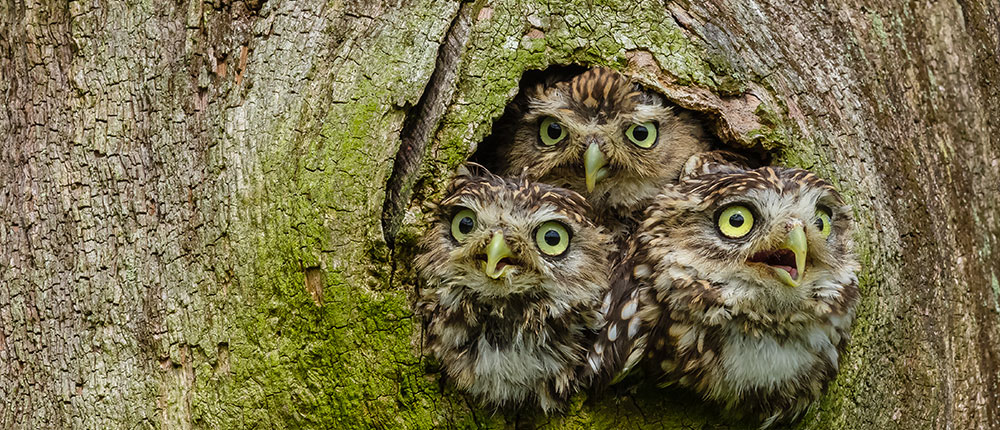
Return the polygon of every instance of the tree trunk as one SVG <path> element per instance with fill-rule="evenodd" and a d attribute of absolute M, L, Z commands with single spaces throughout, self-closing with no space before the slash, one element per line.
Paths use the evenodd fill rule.
<path fill-rule="evenodd" d="M 685 107 L 702 113 L 724 146 L 771 153 L 775 163 L 810 168 L 835 182 L 854 206 L 863 269 L 858 320 L 838 377 L 798 429 L 1000 429 L 1000 24 L 1000 4 L 993 0 L 947 2 L 699 1 L 609 1 L 606 6 L 541 0 L 462 3 L 422 0 L 387 2 L 331 1 L 141 2 L 3 0 L 0 6 L 0 201 L 0 428 L 457 428 L 531 424 L 546 428 L 729 428 L 727 421 L 686 393 L 642 387 L 588 399 L 578 395 L 567 415 L 553 418 L 493 415 L 446 387 L 420 357 L 421 328 L 411 312 L 416 280 L 411 265 L 415 242 L 426 226 L 422 202 L 439 196 L 452 170 L 474 151 L 516 92 L 523 72 L 562 64 L 609 65 L 635 77 Z"/>

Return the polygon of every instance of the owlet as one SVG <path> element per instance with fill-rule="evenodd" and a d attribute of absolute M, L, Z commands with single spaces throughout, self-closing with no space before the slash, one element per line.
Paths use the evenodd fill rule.
<path fill-rule="evenodd" d="M 615 71 L 605 68 L 594 68 L 568 80 L 538 85 L 525 91 L 524 99 L 515 105 L 517 119 L 510 133 L 513 138 L 499 149 L 501 173 L 507 175 L 525 174 L 531 179 L 576 191 L 584 195 L 593 207 L 600 223 L 607 219 L 624 219 L 645 208 L 664 185 L 676 182 L 683 165 L 689 157 L 708 148 L 702 127 L 687 111 L 679 111 L 667 103 L 662 96 L 641 86 Z"/>
<path fill-rule="evenodd" d="M 586 217 L 589 207 L 584 198 L 575 192 L 521 179 L 512 181 L 493 175 L 480 166 L 471 163 L 460 169 L 441 204 L 435 210 L 435 218 L 422 243 L 423 249 L 415 264 L 427 287 L 417 308 L 427 322 L 427 348 L 442 364 L 445 375 L 459 388 L 493 407 L 516 406 L 532 401 L 546 412 L 556 411 L 577 388 L 577 378 L 594 332 L 604 323 L 597 311 L 608 283 L 606 255 L 609 237 Z"/>
<path fill-rule="evenodd" d="M 838 359 L 848 339 L 858 297 L 856 272 L 860 269 L 853 252 L 851 211 L 830 184 L 806 170 L 772 167 L 747 170 L 710 162 L 676 185 L 667 187 L 648 211 L 607 297 L 607 325 L 588 356 L 590 368 L 607 380 L 626 372 L 642 359 L 648 371 L 661 375 L 663 383 L 677 383 L 741 416 L 760 420 L 764 426 L 795 420 L 819 395 L 838 371 Z"/>

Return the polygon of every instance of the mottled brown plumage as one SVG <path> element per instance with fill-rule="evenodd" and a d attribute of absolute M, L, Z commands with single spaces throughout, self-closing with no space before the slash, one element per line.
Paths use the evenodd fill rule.
<path fill-rule="evenodd" d="M 609 238 L 586 217 L 589 207 L 584 199 L 575 192 L 525 180 L 509 180 L 494 175 L 472 163 L 459 171 L 445 198 L 435 210 L 435 219 L 422 244 L 424 250 L 415 264 L 427 287 L 417 308 L 427 324 L 427 350 L 442 363 L 445 374 L 456 387 L 479 398 L 484 404 L 495 407 L 516 406 L 532 401 L 547 412 L 558 410 L 579 385 L 575 374 L 582 368 L 588 340 L 603 322 L 597 311 L 608 281 L 606 256 Z"/>
<path fill-rule="evenodd" d="M 838 359 L 846 344 L 858 296 L 856 272 L 859 268 L 852 250 L 851 214 L 834 187 L 806 170 L 771 167 L 747 170 L 721 163 L 693 161 L 686 179 L 666 189 L 655 200 L 632 243 L 626 260 L 616 270 L 612 287 L 605 301 L 608 324 L 588 356 L 590 367 L 607 382 L 643 360 L 647 371 L 661 376 L 663 383 L 678 383 L 742 416 L 761 420 L 764 427 L 796 419 L 816 399 L 838 370 Z"/>
<path fill-rule="evenodd" d="M 525 91 L 523 100 L 515 104 L 515 125 L 509 133 L 511 141 L 502 144 L 498 152 L 502 175 L 525 175 L 531 179 L 576 191 L 584 195 L 595 210 L 594 218 L 620 236 L 628 235 L 628 227 L 618 225 L 645 207 L 664 185 L 675 182 L 684 163 L 691 155 L 706 150 L 708 146 L 701 126 L 693 116 L 668 104 L 661 95 L 643 88 L 618 72 L 598 67 L 566 80 L 540 84 Z"/>

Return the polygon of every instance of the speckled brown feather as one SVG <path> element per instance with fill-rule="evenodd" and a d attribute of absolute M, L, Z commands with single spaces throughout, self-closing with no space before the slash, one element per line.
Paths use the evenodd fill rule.
<path fill-rule="evenodd" d="M 540 183 L 530 181 L 523 177 L 516 179 L 508 179 L 492 174 L 482 166 L 475 163 L 466 163 L 464 172 L 455 178 L 449 186 L 447 196 L 440 204 L 444 206 L 451 206 L 465 198 L 470 198 L 485 201 L 495 201 L 502 198 L 509 198 L 520 204 L 531 204 L 521 209 L 528 211 L 538 210 L 542 205 L 550 204 L 559 212 L 579 223 L 587 222 L 586 214 L 592 209 L 584 198 L 577 193 Z"/>
<path fill-rule="evenodd" d="M 619 336 L 611 340 L 605 331 L 598 340 L 605 344 L 592 348 L 588 361 L 596 362 L 600 381 L 607 381 L 642 357 L 647 372 L 662 375 L 662 382 L 686 386 L 738 415 L 761 420 L 764 426 L 796 419 L 819 395 L 836 373 L 838 357 L 846 345 L 858 295 L 855 259 L 852 250 L 850 211 L 832 185 L 806 170 L 769 167 L 746 171 L 732 166 L 706 169 L 695 168 L 685 181 L 665 189 L 649 211 L 632 244 L 628 259 L 616 273 L 626 272 L 631 279 L 613 283 L 607 319 L 610 327 L 634 295 L 640 299 L 636 316 L 642 323 L 633 336 Z M 755 205 L 777 221 L 787 213 L 800 214 L 821 203 L 834 211 L 831 237 L 824 240 L 809 228 L 810 268 L 800 287 L 785 287 L 756 276 L 745 261 L 749 254 L 772 245 L 769 219 L 756 220 L 762 226 L 748 235 L 744 244 L 720 238 L 711 216 L 718 207 L 735 202 Z M 630 324 L 620 319 L 616 324 Z"/>
<path fill-rule="evenodd" d="M 508 139 L 497 151 L 502 174 L 511 176 L 525 175 L 530 179 L 573 190 L 585 196 L 594 209 L 594 218 L 619 238 L 631 232 L 629 219 L 640 213 L 663 185 L 675 182 L 686 160 L 691 156 L 708 148 L 708 141 L 699 122 L 686 111 L 681 111 L 668 104 L 661 95 L 645 89 L 616 71 L 598 67 L 566 80 L 544 83 L 527 90 L 523 96 L 527 100 L 518 102 L 515 116 L 519 115 Z M 598 183 L 593 192 L 588 192 L 584 180 L 583 155 L 589 145 L 596 142 L 608 159 L 609 176 Z M 641 148 L 627 141 L 625 134 L 626 128 L 643 120 L 657 123 L 658 141 L 652 148 Z M 545 146 L 540 140 L 540 123 L 547 117 L 555 118 L 567 129 L 568 137 L 554 146 Z"/>
<path fill-rule="evenodd" d="M 447 377 L 456 387 L 475 396 L 488 407 L 514 407 L 534 402 L 548 413 L 559 409 L 580 384 L 577 376 L 584 358 L 585 342 L 603 322 L 598 312 L 599 300 L 608 285 L 606 255 L 609 238 L 585 217 L 589 208 L 585 200 L 574 192 L 520 179 L 506 179 L 491 174 L 480 166 L 470 164 L 462 169 L 450 185 L 447 196 L 436 209 L 435 221 L 423 240 L 423 253 L 415 260 L 418 271 L 428 286 L 416 308 L 427 324 L 427 351 L 440 361 Z M 489 238 L 495 231 L 502 231 L 515 255 L 518 271 L 499 280 L 492 280 L 483 273 L 478 257 Z M 571 233 L 571 242 L 566 253 L 557 257 L 542 256 L 534 242 L 534 231 L 540 224 L 551 220 L 562 222 Z M 451 218 L 461 207 L 473 210 L 478 218 L 475 230 L 459 242 L 450 233 Z"/>
<path fill-rule="evenodd" d="M 564 108 L 573 113 L 584 117 L 593 118 L 598 124 L 605 124 L 619 117 L 627 115 L 633 111 L 640 102 L 643 94 L 640 88 L 615 71 L 605 68 L 594 68 L 582 74 L 576 78 L 560 85 L 564 91 L 568 92 L 569 97 Z"/>

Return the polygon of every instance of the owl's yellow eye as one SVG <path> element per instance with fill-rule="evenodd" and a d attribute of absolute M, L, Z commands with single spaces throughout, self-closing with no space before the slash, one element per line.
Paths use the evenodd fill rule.
<path fill-rule="evenodd" d="M 453 218 L 451 224 L 451 231 L 452 235 L 455 239 L 460 241 L 466 238 L 473 230 L 475 228 L 477 219 L 475 213 L 470 209 L 465 208 L 459 211 Z"/>
<path fill-rule="evenodd" d="M 740 238 L 748 234 L 753 226 L 754 220 L 752 212 L 746 206 L 738 205 L 734 205 L 726 208 L 721 212 L 717 221 L 719 230 L 727 237 L 732 238 Z"/>
<path fill-rule="evenodd" d="M 568 248 L 570 240 L 570 235 L 568 230 L 562 223 L 555 221 L 550 221 L 542 224 L 536 231 L 536 241 L 539 248 L 544 254 L 551 256 L 559 256 L 566 252 Z"/>
<path fill-rule="evenodd" d="M 656 143 L 657 137 L 657 131 L 656 124 L 650 121 L 648 121 L 641 124 L 634 124 L 628 127 L 625 132 L 626 137 L 635 145 L 641 148 L 651 148 Z"/>
<path fill-rule="evenodd" d="M 547 117 L 541 122 L 540 129 L 540 137 L 543 144 L 547 146 L 552 146 L 564 140 L 568 133 L 567 132 L 565 127 L 553 118 Z"/>
<path fill-rule="evenodd" d="M 823 238 L 829 237 L 832 231 L 832 216 L 829 210 L 821 207 L 816 209 L 816 217 L 814 223 Z"/>

